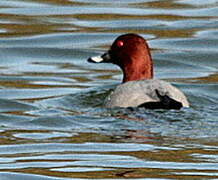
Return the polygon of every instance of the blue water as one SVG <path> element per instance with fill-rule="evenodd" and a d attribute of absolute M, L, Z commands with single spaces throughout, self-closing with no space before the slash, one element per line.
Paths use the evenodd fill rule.
<path fill-rule="evenodd" d="M 218 179 L 218 130 L 218 100 L 217 91 L 218 87 L 217 62 L 218 27 L 217 0 L 206 1 L 174 0 L 170 1 L 152 0 L 134 0 L 105 2 L 98 0 L 65 0 L 61 1 L 49 0 L 40 1 L 34 0 L 1 0 L 0 5 L 0 97 L 0 180 L 27 180 L 103 179 Z M 176 111 L 133 109 L 125 109 L 121 108 L 107 109 L 103 107 L 103 102 L 108 93 L 121 82 L 122 74 L 118 68 L 110 64 L 90 64 L 85 60 L 89 57 L 106 51 L 117 36 L 129 32 L 137 33 L 146 38 L 151 49 L 155 68 L 155 78 L 163 79 L 172 83 L 183 91 L 190 101 L 191 107 Z"/>

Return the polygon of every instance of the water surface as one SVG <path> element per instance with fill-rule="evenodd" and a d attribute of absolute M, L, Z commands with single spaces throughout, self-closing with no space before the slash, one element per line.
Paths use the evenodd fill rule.
<path fill-rule="evenodd" d="M 42 180 L 96 179 L 218 179 L 218 106 L 217 102 L 218 76 L 217 72 L 218 40 L 218 4 L 216 0 L 203 1 L 181 0 L 139 0 L 115 1 L 85 0 L 1 0 L 0 5 L 0 118 L 0 180 L 6 180 L 10 179 L 17 180 L 23 179 Z M 90 64 L 85 61 L 89 56 L 96 55 L 107 50 L 112 42 L 118 35 L 129 32 L 138 33 L 147 39 L 152 52 L 155 68 L 155 78 L 163 79 L 172 83 L 184 91 L 191 104 L 191 108 L 185 108 L 180 111 L 173 110 L 169 111 L 136 109 L 132 110 L 119 108 L 107 109 L 102 106 L 103 101 L 112 88 L 121 82 L 122 76 L 118 68 L 110 64 Z"/>

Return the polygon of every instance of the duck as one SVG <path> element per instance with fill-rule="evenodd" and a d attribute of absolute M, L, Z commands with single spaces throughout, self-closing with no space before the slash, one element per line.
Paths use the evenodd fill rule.
<path fill-rule="evenodd" d="M 88 57 L 88 62 L 93 63 L 111 63 L 119 66 L 123 73 L 123 78 L 122 83 L 117 86 L 105 100 L 104 105 L 107 108 L 122 107 L 120 108 L 137 107 L 142 107 L 148 109 L 176 109 L 178 110 L 184 107 L 190 107 L 189 103 L 184 93 L 174 86 L 168 82 L 158 79 L 153 79 L 153 62 L 149 47 L 145 39 L 141 36 L 137 34 L 131 33 L 121 35 L 115 39 L 110 48 L 107 52 L 99 56 Z"/>

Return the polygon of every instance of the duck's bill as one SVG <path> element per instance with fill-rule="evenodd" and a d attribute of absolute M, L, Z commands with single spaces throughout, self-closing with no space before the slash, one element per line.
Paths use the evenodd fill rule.
<path fill-rule="evenodd" d="M 90 57 L 88 60 L 88 62 L 95 63 L 107 63 L 111 62 L 110 54 L 108 53 L 106 53 L 100 56 L 98 56 Z"/>

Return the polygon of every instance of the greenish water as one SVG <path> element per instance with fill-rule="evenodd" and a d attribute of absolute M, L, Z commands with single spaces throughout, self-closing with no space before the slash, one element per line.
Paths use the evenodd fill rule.
<path fill-rule="evenodd" d="M 218 49 L 218 4 L 216 0 L 134 0 L 118 1 L 82 0 L 1 0 L 0 5 L 0 121 L 0 180 L 41 180 L 98 179 L 218 179 L 218 97 L 217 93 L 218 85 Z M 155 68 L 155 78 L 164 79 L 179 87 L 187 95 L 192 107 L 178 111 L 148 110 L 138 109 L 132 110 L 119 108 L 115 109 L 104 109 L 102 104 L 109 91 L 121 82 L 122 76 L 118 68 L 110 64 L 90 64 L 85 60 L 89 57 L 106 51 L 117 36 L 128 32 L 138 33 L 147 39 L 152 51 Z"/>

